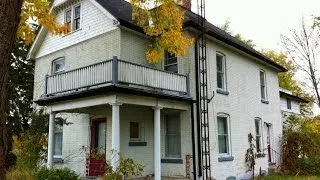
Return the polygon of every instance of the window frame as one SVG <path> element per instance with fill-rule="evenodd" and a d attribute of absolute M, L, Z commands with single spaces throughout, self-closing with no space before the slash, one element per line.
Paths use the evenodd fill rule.
<path fill-rule="evenodd" d="M 259 72 L 259 78 L 260 84 L 259 82 L 260 86 L 259 85 L 260 89 L 260 94 L 261 100 L 267 101 L 268 100 L 267 89 L 266 75 L 266 71 L 262 69 L 260 69 Z M 263 73 L 263 79 L 264 83 L 262 85 L 261 78 L 261 73 Z M 265 97 L 263 99 L 262 95 L 262 87 L 264 88 L 263 91 L 264 90 L 263 92 Z"/>
<path fill-rule="evenodd" d="M 53 151 L 53 158 L 57 158 L 60 159 L 62 158 L 63 150 L 63 125 L 55 124 L 54 131 L 54 136 Z M 61 147 L 60 152 L 61 150 L 61 155 L 57 155 L 55 151 L 56 147 L 56 136 L 57 134 L 61 134 Z"/>
<path fill-rule="evenodd" d="M 64 10 L 64 22 L 65 24 L 69 24 L 71 26 L 69 27 L 68 28 L 68 33 L 71 32 L 72 32 L 72 24 L 73 18 L 72 20 L 73 14 L 72 16 L 73 12 L 71 7 L 68 7 L 68 8 Z M 70 22 L 67 22 L 67 12 L 70 11 Z"/>
<path fill-rule="evenodd" d="M 179 67 L 178 58 L 175 54 L 173 57 L 169 58 L 166 57 L 171 54 L 167 51 L 165 51 L 165 52 L 164 56 L 165 54 L 163 65 L 164 69 L 163 67 L 164 70 L 169 72 L 172 73 L 177 73 L 175 74 L 179 73 Z M 173 72 L 165 69 L 167 68 L 165 67 L 169 67 L 171 66 L 177 66 L 177 72 Z M 167 61 L 168 59 L 172 59 L 175 58 L 176 60 L 176 62 L 174 63 L 168 63 L 167 65 Z"/>
<path fill-rule="evenodd" d="M 254 117 L 255 136 L 255 140 L 256 140 L 255 144 L 257 152 L 258 153 L 262 153 L 264 148 L 263 145 L 263 130 L 262 123 L 262 119 L 258 117 L 256 117 L 255 119 Z M 259 135 L 257 134 L 256 123 L 258 120 L 259 122 Z M 257 145 L 258 145 L 257 137 L 259 137 L 260 140 L 259 145 L 260 143 L 260 148 L 259 150 Z"/>
<path fill-rule="evenodd" d="M 227 79 L 226 62 L 226 55 L 224 53 L 217 51 L 216 52 L 216 69 L 217 83 L 216 85 L 218 90 L 227 91 Z M 222 58 L 222 71 L 218 71 L 218 67 L 217 64 L 218 60 L 217 56 L 221 56 Z M 222 86 L 224 87 L 218 87 L 218 75 L 219 73 L 224 75 L 222 77 Z"/>
<path fill-rule="evenodd" d="M 61 57 L 54 59 L 52 62 L 52 74 L 57 74 L 61 73 L 65 71 L 65 57 Z M 63 61 L 64 66 L 62 70 L 56 71 L 55 68 L 55 64 L 60 61 Z"/>
<path fill-rule="evenodd" d="M 286 99 L 287 107 L 288 110 L 292 110 L 292 103 L 291 99 L 287 97 Z"/>
<path fill-rule="evenodd" d="M 173 114 L 168 114 L 164 115 L 164 125 L 165 127 L 164 132 L 165 130 L 164 137 L 165 135 L 164 141 L 165 139 L 164 146 L 165 144 L 164 153 L 164 157 L 167 159 L 180 159 L 182 158 L 182 154 L 181 137 L 181 121 L 180 114 L 178 113 L 171 113 Z M 167 122 L 170 120 L 168 119 L 172 120 L 172 118 L 168 118 L 169 116 L 177 118 L 178 124 L 179 129 L 176 134 L 169 134 L 169 136 L 177 136 L 179 137 L 179 141 L 180 145 L 179 148 L 180 154 L 178 156 L 174 155 L 172 155 L 168 154 L 168 140 L 167 142 L 168 134 L 168 126 Z"/>
<path fill-rule="evenodd" d="M 232 152 L 231 139 L 231 134 L 230 119 L 230 115 L 226 113 L 217 113 L 217 122 L 216 120 L 217 124 L 217 136 L 218 148 L 218 152 L 219 156 L 232 156 Z M 227 145 L 226 150 L 227 148 L 227 153 L 220 153 L 219 150 L 220 152 L 219 143 L 219 136 L 227 136 Z M 226 118 L 227 132 L 227 134 L 220 135 L 219 132 L 219 117 L 221 117 Z"/>
<path fill-rule="evenodd" d="M 70 28 L 68 28 L 68 34 L 72 33 L 73 32 L 77 31 L 81 29 L 82 21 L 82 5 L 81 3 L 77 3 L 72 5 L 71 5 L 66 9 L 64 11 L 64 23 L 67 23 L 66 18 L 66 13 L 69 11 L 71 11 L 70 24 Z M 80 7 L 80 14 L 78 18 L 75 17 L 75 9 L 78 7 Z M 79 27 L 77 30 L 76 27 L 75 20 L 79 20 Z"/>
<path fill-rule="evenodd" d="M 73 10 L 73 19 L 72 17 L 73 25 L 73 31 L 77 31 L 77 30 L 81 29 L 81 23 L 82 25 L 81 20 L 82 10 L 81 6 L 82 7 L 80 3 L 76 4 L 72 6 Z M 79 17 L 76 17 L 76 10 L 74 10 L 78 7 L 80 8 Z M 79 20 L 79 26 L 76 30 L 76 20 Z"/>
<path fill-rule="evenodd" d="M 141 141 L 142 137 L 141 139 L 141 130 L 142 126 L 141 122 L 134 121 L 130 121 L 129 124 L 129 136 L 130 142 L 137 142 Z M 131 135 L 131 123 L 137 123 L 138 125 L 138 136 L 140 137 L 136 138 L 132 138 Z"/>

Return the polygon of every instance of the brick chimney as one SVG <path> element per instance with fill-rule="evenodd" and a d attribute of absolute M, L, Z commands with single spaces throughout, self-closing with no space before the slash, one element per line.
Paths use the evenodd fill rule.
<path fill-rule="evenodd" d="M 191 10 L 191 0 L 181 0 L 180 2 L 180 6 L 181 5 L 186 8 L 186 9 Z"/>

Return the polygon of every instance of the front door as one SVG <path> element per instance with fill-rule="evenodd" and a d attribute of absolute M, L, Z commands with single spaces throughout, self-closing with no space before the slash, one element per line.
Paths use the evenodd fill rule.
<path fill-rule="evenodd" d="M 268 155 L 268 161 L 271 162 L 271 131 L 270 133 L 271 129 L 271 125 L 269 122 L 267 125 L 266 123 L 267 129 L 267 141 Z"/>
<path fill-rule="evenodd" d="M 91 122 L 91 140 L 90 147 L 89 168 L 89 176 L 101 176 L 105 173 L 106 163 L 105 155 L 106 145 L 106 121 L 105 117 L 100 119 L 92 119 Z"/>

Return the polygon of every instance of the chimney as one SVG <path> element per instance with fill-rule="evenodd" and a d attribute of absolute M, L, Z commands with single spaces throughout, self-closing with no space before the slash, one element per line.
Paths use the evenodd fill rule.
<path fill-rule="evenodd" d="M 180 3 L 183 7 L 189 10 L 191 10 L 191 0 L 181 0 Z"/>

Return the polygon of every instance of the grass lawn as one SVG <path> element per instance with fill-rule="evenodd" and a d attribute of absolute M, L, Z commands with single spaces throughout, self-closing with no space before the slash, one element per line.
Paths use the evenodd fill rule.
<path fill-rule="evenodd" d="M 264 177 L 263 180 L 320 180 L 320 177 L 318 176 L 297 176 L 281 175 L 271 175 Z"/>

